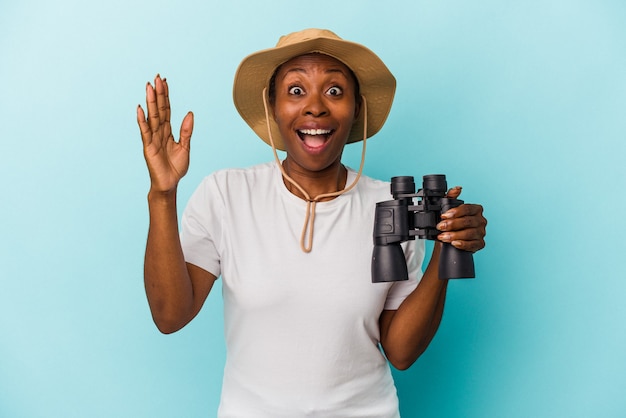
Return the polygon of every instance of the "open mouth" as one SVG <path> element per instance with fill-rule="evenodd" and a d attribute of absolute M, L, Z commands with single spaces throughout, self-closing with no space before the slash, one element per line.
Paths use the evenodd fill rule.
<path fill-rule="evenodd" d="M 319 148 L 326 144 L 332 133 L 332 130 L 322 129 L 303 129 L 297 131 L 298 135 L 305 145 L 310 148 Z"/>

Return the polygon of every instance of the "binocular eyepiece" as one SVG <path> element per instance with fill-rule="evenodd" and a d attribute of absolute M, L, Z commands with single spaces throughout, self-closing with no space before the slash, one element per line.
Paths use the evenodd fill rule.
<path fill-rule="evenodd" d="M 462 200 L 446 197 L 447 184 L 445 175 L 423 175 L 423 187 L 415 194 L 415 182 L 412 176 L 392 177 L 391 182 L 391 192 L 393 200 L 377 202 L 374 225 L 374 248 L 372 258 L 372 283 L 408 280 L 407 267 L 401 243 L 415 238 L 436 240 L 440 232 L 435 228 L 441 219 L 441 214 L 464 203 Z M 473 256 L 471 252 L 460 250 L 447 243 L 443 243 L 439 264 L 439 279 L 462 278 L 475 278 Z"/>

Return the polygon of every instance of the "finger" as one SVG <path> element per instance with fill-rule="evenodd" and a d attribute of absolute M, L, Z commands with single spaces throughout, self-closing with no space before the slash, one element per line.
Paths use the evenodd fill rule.
<path fill-rule="evenodd" d="M 155 79 L 156 99 L 158 110 L 159 120 L 161 124 L 169 122 L 169 118 L 168 114 L 169 110 L 169 105 L 166 94 L 166 90 L 163 81 L 158 74 Z"/>
<path fill-rule="evenodd" d="M 485 247 L 485 240 L 456 240 L 451 242 L 451 245 L 459 249 L 471 252 L 477 252 Z"/>
<path fill-rule="evenodd" d="M 146 120 L 145 114 L 143 110 L 139 104 L 137 110 L 137 121 L 140 129 L 142 141 L 144 145 L 148 145 L 151 141 L 151 131 L 149 126 Z"/>
<path fill-rule="evenodd" d="M 455 247 L 463 250 L 475 252 L 485 247 L 484 235 L 478 230 L 465 230 L 460 232 L 450 233 L 445 233 L 441 234 L 437 237 L 439 241 L 453 245 Z"/>
<path fill-rule="evenodd" d="M 480 205 L 474 204 L 462 204 L 443 213 L 441 216 L 442 219 L 450 219 L 458 217 L 469 216 L 473 216 L 482 214 L 484 208 Z"/>
<path fill-rule="evenodd" d="M 158 111 L 156 96 L 155 90 L 151 84 L 147 82 L 146 87 L 146 99 L 148 114 L 148 120 L 150 128 L 153 133 L 157 131 L 160 125 Z"/>
<path fill-rule="evenodd" d="M 180 132 L 180 144 L 184 149 L 189 150 L 190 148 L 190 143 L 193 130 L 194 120 L 194 115 L 192 112 L 188 112 L 182 122 Z"/>
<path fill-rule="evenodd" d="M 482 228 L 478 227 L 476 228 L 471 228 L 455 231 L 449 231 L 443 232 L 437 236 L 438 240 L 443 242 L 450 243 L 456 241 L 464 241 L 483 240 L 485 236 L 485 232 Z"/>
<path fill-rule="evenodd" d="M 481 231 L 485 231 L 487 222 L 485 218 L 481 216 L 466 216 L 458 218 L 448 219 L 442 221 L 436 225 L 437 230 L 444 232 L 463 231 L 461 230 L 477 229 Z"/>
<path fill-rule="evenodd" d="M 163 77 L 162 82 L 164 93 L 164 117 L 163 115 L 164 129 L 163 137 L 169 140 L 174 140 L 172 133 L 171 124 L 170 122 L 171 110 L 169 102 L 169 89 L 165 78 Z"/>
<path fill-rule="evenodd" d="M 162 79 L 165 91 L 165 97 L 166 111 L 165 120 L 166 122 L 170 122 L 171 111 L 169 97 L 169 89 L 166 78 Z"/>
<path fill-rule="evenodd" d="M 169 122 L 165 122 L 160 126 L 162 126 L 161 137 L 166 141 L 175 141 L 175 140 L 172 134 L 171 125 Z"/>

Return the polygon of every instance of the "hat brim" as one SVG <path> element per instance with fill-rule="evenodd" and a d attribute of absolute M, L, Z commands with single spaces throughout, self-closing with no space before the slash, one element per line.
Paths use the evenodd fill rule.
<path fill-rule="evenodd" d="M 243 59 L 236 72 L 234 82 L 233 97 L 236 108 L 244 120 L 264 142 L 271 144 L 269 137 L 263 101 L 263 89 L 269 87 L 270 79 L 279 66 L 292 58 L 309 53 L 319 53 L 328 55 L 342 62 L 352 70 L 358 80 L 360 91 L 367 101 L 367 137 L 373 136 L 381 129 L 391 109 L 395 92 L 396 82 L 394 77 L 379 57 L 370 50 L 362 45 L 340 39 L 325 37 L 317 37 L 296 43 L 263 50 L 252 54 Z M 352 143 L 362 140 L 364 136 L 364 115 L 362 111 L 352 126 L 347 143 Z M 285 150 L 284 142 L 275 121 L 270 115 L 269 122 L 275 146 L 279 150 Z"/>

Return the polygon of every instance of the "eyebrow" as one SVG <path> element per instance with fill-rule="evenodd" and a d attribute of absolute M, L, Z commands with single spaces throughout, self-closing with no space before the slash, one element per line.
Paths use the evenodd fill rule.
<path fill-rule="evenodd" d="M 330 73 L 338 73 L 343 75 L 347 78 L 350 76 L 344 71 L 340 68 L 330 68 L 326 70 L 323 72 L 327 74 Z M 307 73 L 306 69 L 302 67 L 295 67 L 287 70 L 285 72 L 284 76 L 285 76 L 291 72 L 306 73 Z"/>

